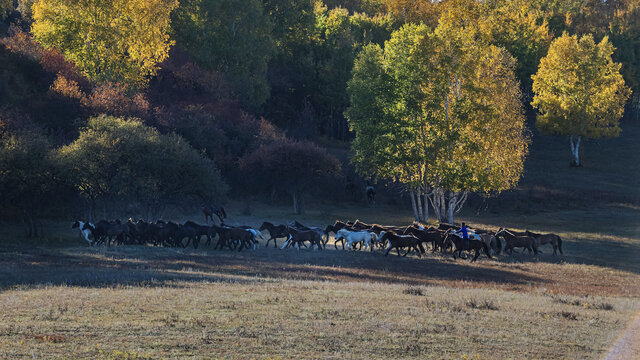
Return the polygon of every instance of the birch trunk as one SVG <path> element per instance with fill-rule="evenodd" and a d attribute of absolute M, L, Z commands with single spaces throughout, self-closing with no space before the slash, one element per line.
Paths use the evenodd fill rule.
<path fill-rule="evenodd" d="M 448 208 L 447 214 L 448 214 L 447 220 L 449 224 L 453 224 L 454 218 L 454 213 L 457 201 L 457 198 L 458 194 L 450 191 L 449 195 Z"/>
<path fill-rule="evenodd" d="M 572 166 L 577 166 L 575 167 L 581 166 L 579 157 L 579 153 L 581 142 L 581 136 L 577 136 L 575 140 L 573 135 L 569 138 L 570 140 L 570 144 L 572 156 Z"/>
<path fill-rule="evenodd" d="M 421 221 L 419 220 L 422 219 L 423 216 L 422 211 L 422 204 L 420 192 L 419 190 L 415 190 L 414 193 L 415 194 L 417 211 L 418 219 L 417 221 Z"/>
<path fill-rule="evenodd" d="M 412 191 L 408 194 L 410 194 L 411 201 L 414 218 L 417 221 L 419 221 L 419 218 L 416 203 L 415 195 L 414 191 Z"/>
<path fill-rule="evenodd" d="M 427 224 L 429 213 L 429 206 L 428 195 L 426 194 L 424 194 L 423 204 L 424 208 L 423 213 L 423 221 L 426 225 Z"/>

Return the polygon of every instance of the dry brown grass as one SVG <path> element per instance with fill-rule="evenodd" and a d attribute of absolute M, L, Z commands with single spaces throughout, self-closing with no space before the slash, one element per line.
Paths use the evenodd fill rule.
<path fill-rule="evenodd" d="M 4 310 L 0 316 L 0 353 L 6 358 L 123 358 L 125 353 L 154 358 L 347 358 L 459 358 L 464 355 L 479 356 L 483 359 L 514 358 L 595 358 L 608 348 L 628 318 L 638 307 L 638 302 L 625 298 L 597 299 L 613 304 L 614 310 L 608 311 L 560 303 L 545 294 L 526 294 L 485 289 L 458 289 L 436 286 L 419 287 L 424 296 L 405 293 L 406 285 L 371 283 L 349 283 L 264 279 L 239 277 L 233 282 L 171 282 L 158 286 L 123 286 L 96 288 L 71 286 L 45 286 L 28 289 L 11 289 L 0 294 L 0 305 Z M 491 309 L 479 305 L 491 303 Z"/>

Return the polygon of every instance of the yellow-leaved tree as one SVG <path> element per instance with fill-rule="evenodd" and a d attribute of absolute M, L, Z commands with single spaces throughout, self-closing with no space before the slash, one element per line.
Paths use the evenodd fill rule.
<path fill-rule="evenodd" d="M 172 43 L 169 36 L 170 26 L 170 14 L 178 5 L 178 0 L 35 0 L 33 7 L 33 19 L 32 30 L 35 40 L 47 48 L 54 47 L 62 51 L 66 59 L 71 61 L 92 81 L 120 83 L 132 88 L 141 88 L 147 85 L 149 76 L 155 75 L 159 63 L 166 59 Z"/>
<path fill-rule="evenodd" d="M 539 111 L 536 126 L 543 134 L 554 135 L 569 135 L 573 166 L 581 166 L 579 154 L 582 138 L 592 139 L 616 137 L 620 134 L 619 119 L 623 116 L 625 104 L 631 93 L 620 73 L 621 64 L 612 61 L 613 46 L 605 36 L 597 45 L 591 34 L 585 35 L 580 38 L 565 33 L 551 44 L 547 56 L 542 59 L 537 73 L 532 76 L 534 97 L 531 105 Z"/>
<path fill-rule="evenodd" d="M 529 140 L 526 130 L 519 85 L 514 74 L 515 60 L 505 49 L 474 40 L 473 33 L 460 28 L 441 25 L 433 31 L 425 25 L 408 24 L 393 33 L 383 49 L 377 45 L 366 46 L 357 58 L 348 90 L 352 102 L 345 114 L 355 135 L 352 147 L 354 154 L 352 159 L 358 172 L 364 176 L 401 183 L 410 195 L 415 219 L 426 222 L 430 203 L 439 222 L 453 222 L 454 214 L 461 209 L 469 192 L 496 193 L 515 187 L 522 173 Z"/>

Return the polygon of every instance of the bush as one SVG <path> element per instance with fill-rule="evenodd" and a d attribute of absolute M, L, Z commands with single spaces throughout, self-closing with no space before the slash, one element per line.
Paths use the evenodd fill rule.
<path fill-rule="evenodd" d="M 180 136 L 173 133 L 164 135 L 134 119 L 127 120 L 110 116 L 103 115 L 89 119 L 86 129 L 81 130 L 78 140 L 58 150 L 58 156 L 68 171 L 68 180 L 72 182 L 81 194 L 87 198 L 93 210 L 97 202 L 108 208 L 123 202 L 141 207 L 142 214 L 148 218 L 159 215 L 167 204 L 183 204 L 196 199 L 208 201 L 221 198 L 226 194 L 228 187 L 223 181 L 214 162 L 194 149 Z"/>

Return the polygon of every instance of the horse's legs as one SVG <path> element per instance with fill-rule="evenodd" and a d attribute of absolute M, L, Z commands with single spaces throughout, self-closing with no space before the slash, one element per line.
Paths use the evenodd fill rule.
<path fill-rule="evenodd" d="M 384 255 L 384 256 L 388 256 L 388 255 L 392 248 L 391 244 L 387 249 Z"/>
<path fill-rule="evenodd" d="M 480 253 L 479 249 L 475 249 L 475 255 L 471 261 L 472 262 L 477 261 L 475 260 L 479 257 Z"/>
<path fill-rule="evenodd" d="M 422 254 L 417 245 L 414 245 L 413 248 L 417 253 L 419 258 L 422 258 Z"/>

